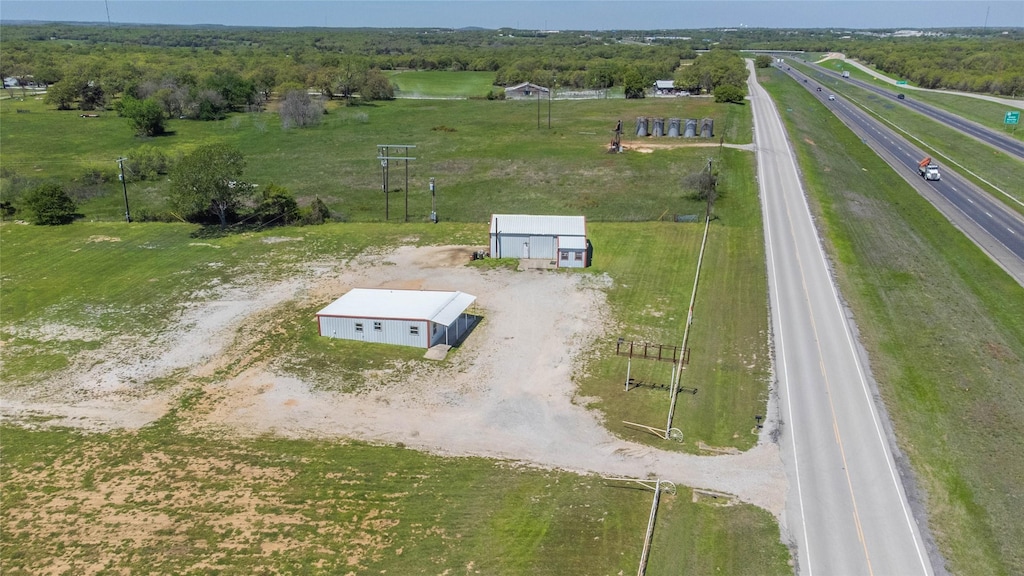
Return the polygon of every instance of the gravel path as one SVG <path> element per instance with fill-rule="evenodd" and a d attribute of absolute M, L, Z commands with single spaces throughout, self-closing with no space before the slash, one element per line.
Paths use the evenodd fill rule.
<path fill-rule="evenodd" d="M 297 438 L 356 438 L 373 442 L 398 443 L 421 450 L 456 456 L 482 456 L 520 461 L 531 465 L 605 475 L 660 478 L 684 485 L 731 494 L 781 516 L 787 483 L 775 443 L 763 442 L 745 454 L 696 456 L 663 451 L 615 438 L 577 395 L 572 375 L 587 368 L 581 353 L 599 337 L 608 323 L 603 288 L 611 283 L 608 278 L 549 271 L 482 270 L 465 266 L 473 247 L 404 247 L 384 255 L 367 255 L 345 265 L 314 267 L 307 276 L 269 286 L 221 287 L 216 299 L 187 309 L 178 323 L 153 342 L 128 346 L 122 341 L 84 355 L 57 381 L 9 394 L 0 407 L 0 417 L 18 421 L 30 416 L 55 417 L 54 423 L 92 429 L 137 428 L 163 415 L 174 400 L 176 389 L 152 393 L 141 385 L 160 376 L 207 376 L 247 355 L 250 346 L 236 334 L 252 334 L 263 313 L 309 301 L 327 303 L 353 287 L 460 290 L 478 296 L 474 311 L 485 318 L 446 362 L 425 361 L 398 383 L 398 372 L 373 372 L 370 386 L 355 393 L 324 392 L 297 378 L 275 373 L 262 364 L 250 365 L 231 379 L 207 386 L 208 404 L 195 412 L 188 426 L 197 431 L 222 430 L 237 435 L 275 434 Z"/>

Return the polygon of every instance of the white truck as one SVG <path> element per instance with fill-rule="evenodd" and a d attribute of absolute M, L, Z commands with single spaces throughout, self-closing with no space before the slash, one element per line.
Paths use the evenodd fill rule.
<path fill-rule="evenodd" d="M 931 157 L 925 157 L 919 164 L 919 173 L 925 180 L 934 181 L 940 181 L 940 173 L 937 165 L 933 163 Z"/>

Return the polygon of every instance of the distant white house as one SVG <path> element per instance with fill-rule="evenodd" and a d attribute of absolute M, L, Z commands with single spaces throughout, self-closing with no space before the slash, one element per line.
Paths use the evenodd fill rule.
<path fill-rule="evenodd" d="M 586 235 L 585 216 L 526 215 L 494 214 L 491 219 L 490 234 L 490 257 L 501 258 L 542 259 L 551 261 L 559 268 L 582 268 L 591 265 L 592 249 Z"/>
<path fill-rule="evenodd" d="M 505 88 L 504 90 L 506 99 L 542 98 L 543 99 L 548 97 L 549 89 L 529 82 L 524 82 L 517 85 Z"/>
<path fill-rule="evenodd" d="M 473 319 L 464 311 L 476 300 L 475 296 L 456 291 L 367 289 L 355 288 L 316 313 L 320 336 L 344 339 L 428 348 L 437 344 L 455 345 L 468 331 Z"/>

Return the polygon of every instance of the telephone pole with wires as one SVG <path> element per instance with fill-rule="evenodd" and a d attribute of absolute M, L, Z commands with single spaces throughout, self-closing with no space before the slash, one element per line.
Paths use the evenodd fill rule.
<path fill-rule="evenodd" d="M 117 163 L 119 164 L 120 171 L 119 178 L 121 181 L 123 187 L 125 206 L 125 214 L 126 222 L 131 223 L 131 219 L 129 205 L 124 168 L 123 162 L 127 159 L 122 157 L 117 159 Z"/>

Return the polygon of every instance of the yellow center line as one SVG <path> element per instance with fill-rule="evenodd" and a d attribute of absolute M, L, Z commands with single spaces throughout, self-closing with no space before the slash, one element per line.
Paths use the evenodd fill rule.
<path fill-rule="evenodd" d="M 806 298 L 806 302 L 813 334 L 819 357 L 819 366 L 825 385 L 831 413 L 836 443 L 839 447 L 843 468 L 847 481 L 849 493 L 853 509 L 853 518 L 859 541 L 860 540 L 867 564 L 869 576 L 874 574 L 869 553 L 863 531 L 848 465 L 837 419 L 830 381 L 824 362 L 824 357 L 813 311 L 809 297 L 810 293 L 799 252 L 797 250 L 796 255 L 802 285 Z M 789 220 L 792 238 L 796 239 L 792 216 Z M 785 209 L 791 217 L 788 204 Z"/>

